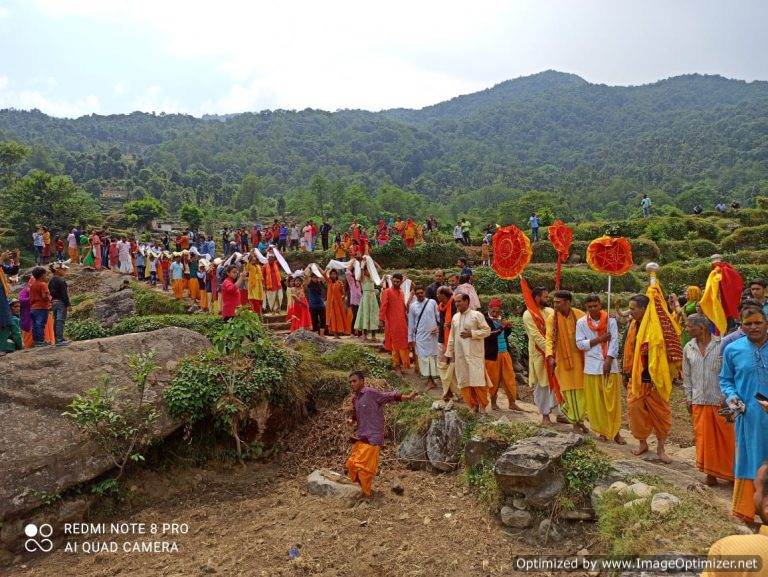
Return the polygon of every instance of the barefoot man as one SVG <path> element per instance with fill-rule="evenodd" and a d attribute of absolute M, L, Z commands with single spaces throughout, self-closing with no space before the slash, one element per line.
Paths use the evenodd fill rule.
<path fill-rule="evenodd" d="M 670 464 L 671 458 L 665 453 L 665 443 L 671 428 L 672 418 L 668 399 L 671 391 L 671 376 L 662 374 L 669 372 L 661 327 L 654 305 L 646 295 L 638 294 L 631 297 L 629 301 L 631 320 L 625 343 L 623 370 L 629 377 L 628 394 L 627 398 L 629 427 L 633 435 L 639 442 L 639 446 L 631 452 L 638 456 L 650 450 L 646 439 L 653 432 L 657 439 L 657 455 L 662 462 Z M 650 369 L 651 353 L 655 358 L 654 375 Z M 649 324 L 654 335 L 653 339 L 647 338 Z M 669 389 L 664 385 L 665 379 L 669 379 Z M 658 367 L 663 357 L 663 367 Z M 650 347 L 652 339 L 654 346 Z M 655 382 L 654 378 L 662 382 Z"/>
<path fill-rule="evenodd" d="M 384 330 L 384 345 L 386 350 L 391 352 L 393 368 L 399 370 L 400 374 L 405 375 L 404 370 L 410 368 L 408 336 L 408 322 L 405 301 L 401 287 L 403 280 L 403 275 L 395 272 L 392 276 L 392 286 L 384 290 L 381 295 L 381 304 L 379 314 L 379 318 Z"/>
<path fill-rule="evenodd" d="M 591 293 L 585 300 L 587 315 L 578 320 L 576 326 L 576 345 L 585 354 L 584 375 L 584 388 L 587 413 L 591 430 L 598 434 L 601 441 L 613 440 L 623 446 L 626 442 L 619 433 L 621 425 L 621 402 L 622 384 L 617 361 L 619 342 L 617 321 L 609 316 L 607 311 L 603 310 L 600 296 Z"/>
<path fill-rule="evenodd" d="M 439 314 L 436 301 L 425 297 L 425 289 L 420 285 L 415 286 L 415 299 L 411 303 L 408 312 L 409 343 L 418 360 L 418 367 L 422 376 L 427 378 L 427 391 L 436 387 L 435 377 L 439 376 L 438 367 L 438 356 L 440 349 L 438 341 L 439 329 L 438 325 L 439 319 Z"/>
<path fill-rule="evenodd" d="M 559 405 L 550 385 L 545 362 L 546 340 L 546 319 L 555 312 L 548 304 L 548 290 L 544 286 L 534 287 L 531 292 L 533 301 L 523 314 L 522 318 L 528 339 L 528 347 L 529 363 L 528 378 L 529 386 L 533 388 L 534 403 L 542 417 L 542 424 L 548 426 L 552 424 L 550 414 L 555 413 L 558 422 L 569 422 L 560 413 Z"/>
<path fill-rule="evenodd" d="M 686 320 L 686 331 L 692 338 L 683 349 L 683 387 L 685 391 L 688 411 L 692 416 L 695 439 L 697 468 L 706 475 L 705 485 L 716 486 L 718 478 L 728 481 L 733 481 L 735 442 L 734 426 L 718 413 L 724 397 L 720 389 L 719 376 L 721 366 L 720 337 L 712 335 L 709 329 L 709 319 L 702 314 L 696 313 L 688 316 Z"/>
<path fill-rule="evenodd" d="M 384 404 L 414 399 L 418 395 L 415 391 L 408 394 L 402 394 L 397 391 L 384 392 L 365 386 L 365 377 L 361 371 L 354 371 L 349 376 L 349 382 L 353 397 L 353 415 L 347 420 L 348 424 L 356 423 L 356 432 L 353 438 L 354 443 L 346 464 L 349 477 L 352 481 L 359 483 L 365 496 L 369 498 L 372 494 L 372 482 L 377 472 L 380 449 L 384 442 L 385 430 L 385 419 L 383 409 Z"/>
<path fill-rule="evenodd" d="M 571 306 L 573 293 L 563 290 L 553 292 L 553 301 L 555 312 L 546 319 L 546 360 L 558 380 L 564 401 L 560 408 L 572 425 L 575 433 L 588 433 L 587 429 L 583 423 L 586 413 L 583 379 L 584 367 L 583 352 L 576 347 L 576 322 L 584 316 L 584 312 Z"/>
<path fill-rule="evenodd" d="M 486 413 L 489 401 L 488 396 L 489 388 L 492 384 L 486 370 L 484 360 L 484 339 L 490 335 L 491 331 L 482 313 L 470 309 L 470 301 L 468 295 L 461 293 L 454 294 L 457 312 L 452 318 L 451 329 L 446 350 L 444 356 L 454 367 L 456 380 L 463 399 L 474 412 Z"/>
<path fill-rule="evenodd" d="M 512 358 L 508 351 L 507 337 L 511 334 L 511 324 L 507 321 L 502 320 L 502 301 L 498 298 L 492 298 L 488 304 L 488 313 L 485 318 L 491 330 L 490 336 L 485 339 L 485 362 L 486 370 L 493 384 L 490 391 L 491 408 L 498 411 L 497 398 L 499 387 L 503 385 L 510 410 L 521 411 L 522 409 L 516 404 L 517 390 L 514 368 Z"/>

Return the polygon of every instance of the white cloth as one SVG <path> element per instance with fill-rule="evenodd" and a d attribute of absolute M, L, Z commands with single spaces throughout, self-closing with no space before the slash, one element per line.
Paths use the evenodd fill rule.
<path fill-rule="evenodd" d="M 458 285 L 454 291 L 454 294 L 464 294 L 469 297 L 470 305 L 470 309 L 476 311 L 481 309 L 481 303 L 476 291 L 472 284 L 468 283 L 464 283 L 459 285 Z"/>
<path fill-rule="evenodd" d="M 418 356 L 418 360 L 420 372 L 423 377 L 439 377 L 440 374 L 438 368 L 438 358 L 436 354 L 432 356 Z"/>
<path fill-rule="evenodd" d="M 457 224 L 454 228 L 453 235 L 454 239 L 462 239 L 463 237 L 463 232 L 461 226 Z"/>
<path fill-rule="evenodd" d="M 584 357 L 584 374 L 593 375 L 603 375 L 603 363 L 604 359 L 602 351 L 602 344 L 598 344 L 594 347 L 590 347 L 590 340 L 597 338 L 597 333 L 590 329 L 587 323 L 588 318 L 588 314 L 581 318 L 576 322 L 575 336 L 577 348 L 585 352 Z M 611 373 L 618 373 L 619 371 L 617 360 L 619 351 L 619 334 L 616 319 L 609 317 L 608 322 L 608 328 L 611 338 L 608 344 L 607 355 L 613 358 L 611 369 Z"/>
<path fill-rule="evenodd" d="M 482 314 L 477 311 L 468 310 L 463 313 L 456 312 L 453 316 L 445 356 L 452 359 L 457 383 L 460 389 L 469 386 L 480 387 L 493 385 L 485 370 L 484 347 L 484 339 L 490 335 L 491 330 Z M 460 336 L 463 330 L 471 330 L 471 337 L 465 338 Z"/>
<path fill-rule="evenodd" d="M 267 304 L 271 312 L 276 312 L 281 310 L 282 308 L 283 293 L 281 289 L 277 291 L 265 291 L 266 299 Z"/>
<path fill-rule="evenodd" d="M 425 298 L 424 301 L 413 300 L 408 311 L 408 341 L 415 343 L 415 354 L 419 357 L 436 357 L 439 353 L 438 330 L 439 314 L 435 300 Z"/>
<path fill-rule="evenodd" d="M 554 394 L 548 386 L 542 387 L 538 386 L 534 388 L 534 402 L 540 414 L 545 416 L 553 413 L 558 416 L 560 413 L 559 405 Z"/>

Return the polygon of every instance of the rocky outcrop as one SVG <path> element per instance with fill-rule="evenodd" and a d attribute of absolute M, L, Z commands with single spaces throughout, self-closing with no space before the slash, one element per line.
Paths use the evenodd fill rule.
<path fill-rule="evenodd" d="M 187 355 L 207 349 L 211 344 L 199 333 L 185 329 L 172 327 L 151 332 L 132 334 L 72 343 L 67 347 L 50 347 L 26 350 L 0 358 L 0 421 L 4 424 L 0 439 L 0 521 L 16 517 L 41 505 L 46 496 L 56 495 L 74 486 L 95 478 L 112 468 L 111 460 L 94 445 L 63 412 L 76 395 L 100 384 L 106 375 L 118 391 L 118 401 L 132 399 L 136 391 L 130 380 L 127 358 L 130 353 L 155 351 L 158 368 L 150 377 L 150 383 L 145 394 L 147 401 L 162 409 L 162 393 L 180 359 Z M 155 434 L 160 437 L 167 436 L 178 427 L 160 409 Z"/>
<path fill-rule="evenodd" d="M 416 470 L 424 467 L 428 461 L 425 438 L 423 434 L 413 433 L 409 433 L 398 447 L 397 456 L 398 460 L 406 464 L 408 468 Z"/>
<path fill-rule="evenodd" d="M 567 450 L 582 445 L 583 439 L 574 433 L 560 434 L 548 429 L 542 429 L 537 435 L 520 440 L 507 449 L 495 463 L 494 472 L 500 491 L 505 495 L 513 497 L 523 495 L 530 506 L 540 509 L 548 508 L 564 487 L 564 479 L 560 467 L 560 459 Z"/>
<path fill-rule="evenodd" d="M 473 467 L 484 461 L 490 463 L 495 461 L 507 448 L 507 444 L 498 440 L 485 438 L 478 435 L 474 435 L 465 443 L 464 454 L 464 463 L 467 468 Z"/>
<path fill-rule="evenodd" d="M 461 442 L 464 429 L 464 423 L 459 417 L 456 411 L 447 411 L 443 413 L 443 418 L 436 418 L 432 420 L 425 440 L 427 456 L 431 465 L 438 470 L 445 472 L 457 469 L 461 452 Z"/>
<path fill-rule="evenodd" d="M 93 318 L 99 322 L 104 328 L 110 328 L 125 317 L 134 315 L 136 308 L 133 289 L 124 289 L 108 295 L 94 303 L 92 314 Z"/>
<path fill-rule="evenodd" d="M 359 486 L 340 474 L 326 469 L 319 469 L 312 472 L 307 479 L 307 491 L 313 495 L 326 497 L 326 496 L 355 499 L 362 496 L 362 491 Z"/>
<path fill-rule="evenodd" d="M 332 341 L 311 331 L 304 329 L 300 329 L 287 335 L 284 340 L 285 344 L 294 347 L 301 343 L 310 343 L 314 345 L 319 353 L 323 353 L 335 350 L 337 346 Z"/>

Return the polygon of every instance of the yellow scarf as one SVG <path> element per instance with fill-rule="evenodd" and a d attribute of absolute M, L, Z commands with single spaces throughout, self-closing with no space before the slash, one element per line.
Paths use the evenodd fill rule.
<path fill-rule="evenodd" d="M 699 302 L 703 313 L 714 323 L 721 335 L 725 335 L 727 331 L 727 319 L 720 297 L 720 284 L 722 280 L 722 273 L 719 267 L 715 267 L 710 273 L 706 282 L 704 292 Z"/>

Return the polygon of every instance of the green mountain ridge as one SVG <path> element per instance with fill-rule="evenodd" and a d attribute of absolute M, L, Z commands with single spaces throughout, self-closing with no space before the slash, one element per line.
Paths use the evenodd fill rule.
<path fill-rule="evenodd" d="M 490 88 L 416 110 L 394 109 L 376 112 L 357 110 L 280 110 L 198 118 L 189 115 L 140 113 L 60 119 L 36 111 L 0 110 L 0 140 L 17 139 L 34 147 L 26 168 L 44 168 L 66 174 L 95 192 L 97 180 L 134 177 L 145 167 L 186 188 L 195 188 L 192 172 L 216 178 L 213 204 L 225 203 L 248 173 L 264 179 L 266 195 L 276 197 L 306 187 L 313 175 L 364 187 L 371 196 L 382 185 L 393 185 L 433 200 L 451 199 L 462 211 L 474 194 L 479 202 L 508 201 L 532 191 L 548 194 L 568 205 L 556 208 L 577 214 L 610 216 L 640 192 L 651 192 L 659 202 L 688 211 L 696 201 L 710 207 L 719 198 L 749 203 L 756 195 L 768 194 L 768 82 L 735 80 L 713 75 L 688 74 L 638 86 L 611 86 L 590 83 L 578 76 L 551 70 L 499 83 Z M 139 163 L 105 171 L 101 158 L 113 146 Z M 507 192 L 477 196 L 476 191 L 495 187 Z M 125 186 L 139 186 L 135 178 Z"/>

